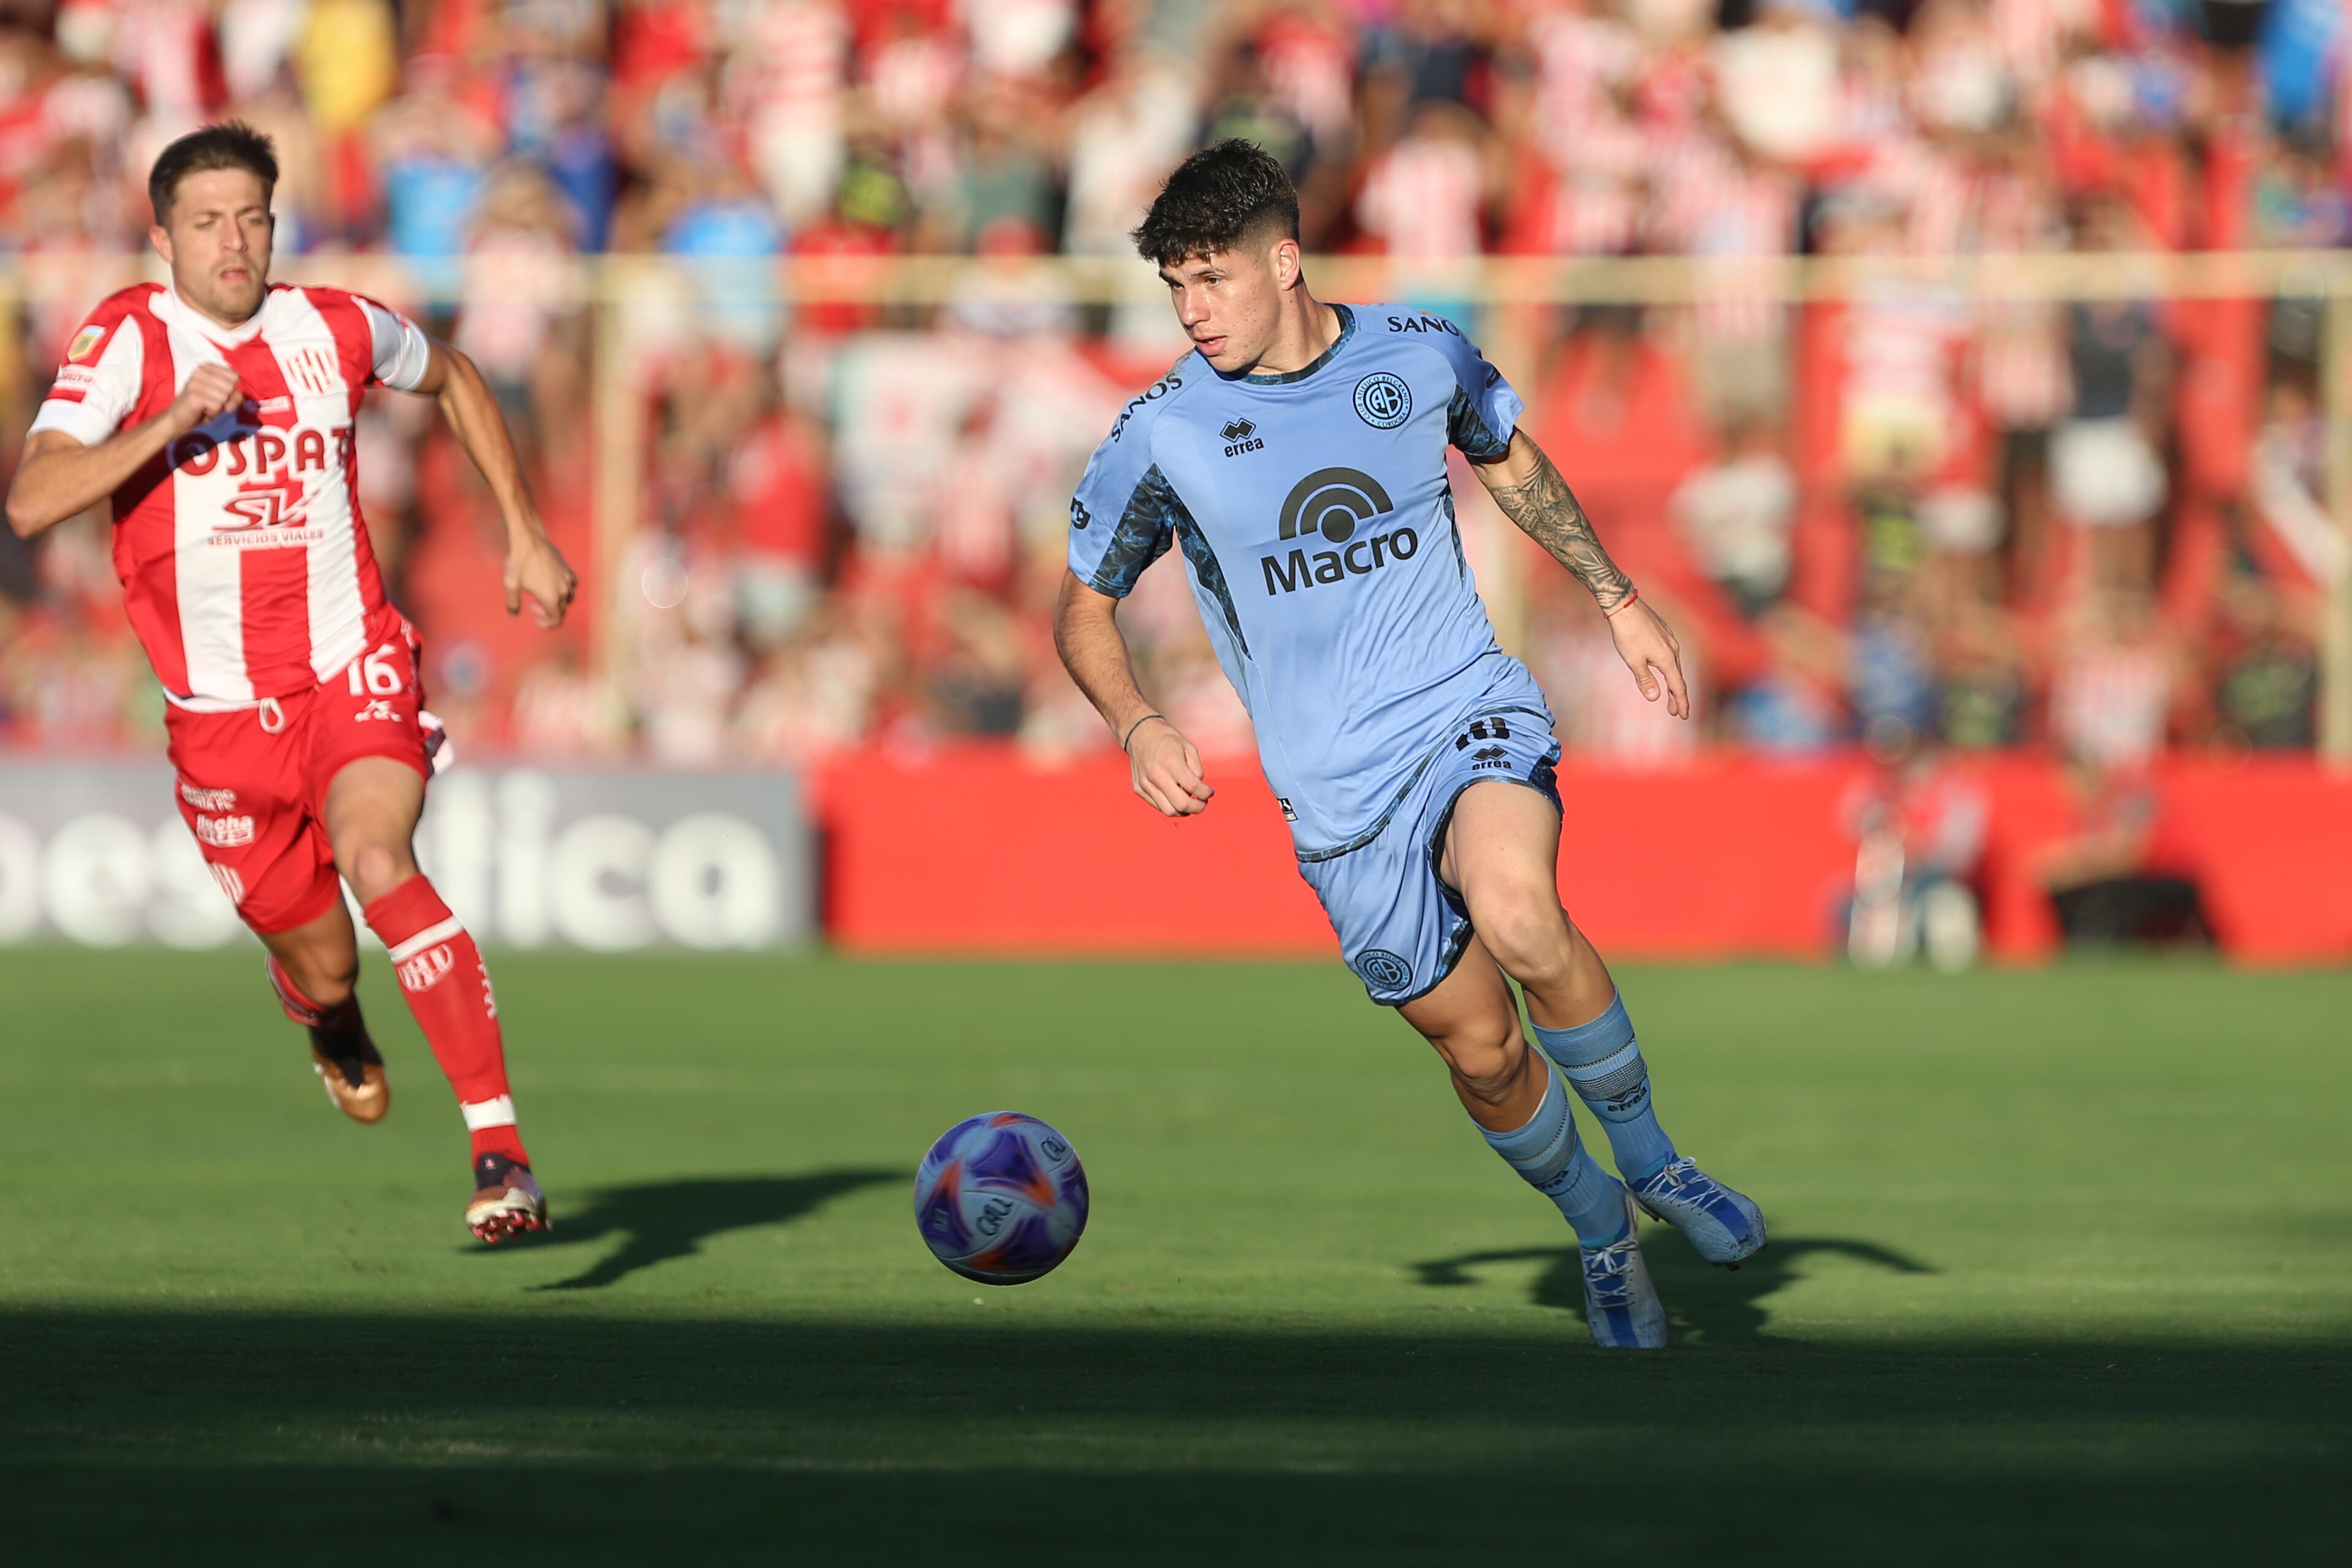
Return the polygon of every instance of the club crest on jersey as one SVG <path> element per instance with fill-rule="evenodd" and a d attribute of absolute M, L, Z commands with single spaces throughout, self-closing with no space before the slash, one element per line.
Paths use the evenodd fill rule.
<path fill-rule="evenodd" d="M 105 338 L 105 329 L 97 325 L 89 325 L 81 329 L 68 345 L 66 357 L 68 361 L 79 361 L 96 350 Z"/>
<path fill-rule="evenodd" d="M 1364 423 L 1376 429 L 1388 430 L 1402 426 L 1412 413 L 1411 390 L 1402 379 L 1390 372 L 1376 371 L 1360 379 L 1354 389 L 1354 404 L 1356 411 Z"/>
<path fill-rule="evenodd" d="M 450 946 L 445 944 L 429 949 L 400 963 L 396 967 L 398 979 L 404 989 L 413 994 L 431 989 L 454 968 L 454 956 Z"/>

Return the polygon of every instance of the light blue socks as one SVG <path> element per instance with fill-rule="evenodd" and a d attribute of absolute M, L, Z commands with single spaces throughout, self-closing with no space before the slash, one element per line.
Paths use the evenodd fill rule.
<path fill-rule="evenodd" d="M 1588 1024 L 1564 1030 L 1533 1029 L 1534 1035 L 1604 1128 L 1619 1171 L 1627 1181 L 1639 1182 L 1675 1159 L 1675 1149 L 1659 1125 L 1654 1109 L 1647 1070 L 1621 997 L 1614 996 L 1607 1010 Z"/>
<path fill-rule="evenodd" d="M 1509 1134 L 1479 1129 L 1489 1144 L 1527 1181 L 1554 1201 L 1575 1231 L 1581 1246 L 1602 1247 L 1620 1239 L 1628 1228 L 1622 1186 L 1591 1158 L 1579 1139 L 1564 1089 L 1558 1074 L 1546 1071 L 1547 1089 L 1538 1111 L 1526 1125 Z"/>

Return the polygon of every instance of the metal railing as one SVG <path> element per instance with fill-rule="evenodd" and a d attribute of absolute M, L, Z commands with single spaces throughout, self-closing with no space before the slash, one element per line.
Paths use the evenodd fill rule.
<path fill-rule="evenodd" d="M 1850 300 L 1896 278 L 1967 301 L 2299 299 L 2322 306 L 2321 396 L 2328 430 L 2325 503 L 2338 529 L 2352 545 L 2352 252 L 2063 253 L 1915 257 L 1668 256 L 1619 258 L 1480 257 L 1441 263 L 1355 256 L 1313 257 L 1307 273 L 1321 298 L 1416 298 L 1472 301 L 1483 317 L 1475 332 L 1507 375 L 1531 367 L 1536 307 L 1701 305 L 1725 297 L 1791 305 Z M 640 528 L 646 460 L 640 387 L 633 372 L 638 310 L 692 298 L 708 270 L 671 257 L 613 255 L 581 258 L 561 272 L 553 297 L 593 312 L 592 416 L 593 545 L 588 565 L 601 659 L 613 668 L 625 656 L 626 617 L 616 612 L 622 564 Z M 877 307 L 905 318 L 960 301 L 981 284 L 990 303 L 1147 304 L 1165 298 L 1151 268 L 1129 257 L 1003 258 L 922 256 L 779 257 L 767 271 L 767 304 Z M 23 315 L 28 303 L 84 309 L 107 290 L 163 273 L 153 256 L 44 255 L 0 258 L 0 410 L 11 437 L 26 424 Z M 503 297 L 465 281 L 428 289 L 413 267 L 392 256 L 310 255 L 278 259 L 280 280 L 337 284 L 401 302 L 431 296 L 451 305 L 497 307 Z M 2352 580 L 2330 583 L 2320 651 L 2319 744 L 2323 757 L 2352 767 Z M 724 288 L 738 296 L 757 274 L 726 262 Z"/>

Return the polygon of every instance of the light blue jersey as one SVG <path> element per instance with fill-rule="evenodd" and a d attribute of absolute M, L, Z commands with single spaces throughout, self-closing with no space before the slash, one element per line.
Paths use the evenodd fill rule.
<path fill-rule="evenodd" d="M 1292 373 L 1223 376 L 1195 352 L 1127 406 L 1091 460 L 1072 503 L 1069 567 L 1095 591 L 1122 598 L 1172 542 L 1181 549 L 1207 634 L 1255 725 L 1263 768 L 1286 810 L 1301 861 L 1320 861 L 1370 841 L 1467 721 L 1484 713 L 1517 712 L 1548 733 L 1551 718 L 1530 673 L 1500 648 L 1464 555 L 1445 467 L 1448 444 L 1480 460 L 1506 452 L 1523 403 L 1451 321 L 1402 305 L 1335 306 L 1342 327 L 1336 343 L 1308 367 Z"/>

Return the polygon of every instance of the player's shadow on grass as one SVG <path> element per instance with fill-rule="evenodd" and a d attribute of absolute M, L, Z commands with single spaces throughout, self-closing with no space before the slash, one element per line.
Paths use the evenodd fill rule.
<path fill-rule="evenodd" d="M 838 1169 L 799 1176 L 691 1178 L 606 1188 L 591 1193 L 586 1207 L 576 1215 L 562 1213 L 542 1244 L 559 1246 L 599 1242 L 617 1234 L 625 1239 L 618 1248 L 586 1270 L 569 1279 L 535 1287 L 543 1291 L 603 1289 L 653 1265 L 698 1253 L 706 1239 L 722 1232 L 782 1224 L 797 1219 L 833 1199 L 866 1186 L 908 1179 L 902 1170 Z"/>
<path fill-rule="evenodd" d="M 1933 1273 L 1933 1268 L 1898 1251 L 1871 1242 L 1831 1238 L 1774 1238 L 1763 1251 L 1733 1271 L 1706 1264 L 1678 1238 L 1657 1227 L 1645 1230 L 1642 1251 L 1678 1341 L 1687 1337 L 1707 1343 L 1753 1343 L 1763 1340 L 1769 1315 L 1763 1303 L 1795 1277 L 1800 1261 L 1811 1257 L 1841 1257 L 1903 1273 Z M 1580 1253 L 1573 1246 L 1475 1252 L 1412 1265 L 1420 1284 L 1454 1288 L 1475 1283 L 1474 1270 L 1492 1265 L 1542 1261 L 1547 1264 L 1535 1280 L 1531 1297 L 1536 1304 L 1584 1315 Z"/>

